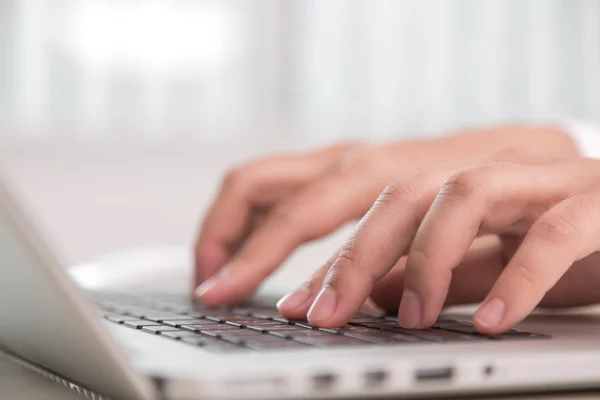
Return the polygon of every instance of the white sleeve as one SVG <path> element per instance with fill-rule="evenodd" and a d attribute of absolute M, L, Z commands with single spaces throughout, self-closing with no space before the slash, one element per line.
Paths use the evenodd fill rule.
<path fill-rule="evenodd" d="M 571 135 L 582 156 L 590 158 L 600 159 L 600 123 L 596 122 L 580 121 L 572 119 L 562 118 L 558 124 L 561 129 Z"/>

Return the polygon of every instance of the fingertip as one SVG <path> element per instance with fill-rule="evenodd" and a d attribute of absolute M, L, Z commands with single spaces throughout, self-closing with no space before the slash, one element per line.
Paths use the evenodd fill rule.
<path fill-rule="evenodd" d="M 422 303 L 418 294 L 413 290 L 405 288 L 402 297 L 399 308 L 398 317 L 398 322 L 401 327 L 408 329 L 416 329 L 422 327 Z"/>
<path fill-rule="evenodd" d="M 359 310 L 359 314 L 367 316 L 379 318 L 385 316 L 386 313 L 385 310 L 378 306 L 374 300 L 370 297 L 368 297 Z"/>
<path fill-rule="evenodd" d="M 203 303 L 210 305 L 223 305 L 233 301 L 236 296 L 232 296 L 233 290 L 231 283 L 231 278 L 229 268 L 224 267 L 219 273 L 207 279 L 198 286 L 194 291 L 194 297 Z"/>
<path fill-rule="evenodd" d="M 328 321 L 335 313 L 337 302 L 337 294 L 334 288 L 329 285 L 324 285 L 321 289 L 315 300 L 309 310 L 307 316 L 309 323 L 318 326 L 326 326 Z"/>
<path fill-rule="evenodd" d="M 283 297 L 277 302 L 276 306 L 281 313 L 295 314 L 298 312 L 294 312 L 307 303 L 310 298 L 312 293 L 309 289 L 307 284 L 304 284 L 294 290 Z"/>
<path fill-rule="evenodd" d="M 487 334 L 499 334 L 509 329 L 504 327 L 505 323 L 504 323 L 506 308 L 505 302 L 499 298 L 493 298 L 483 302 L 473 316 L 473 322 L 478 331 Z"/>

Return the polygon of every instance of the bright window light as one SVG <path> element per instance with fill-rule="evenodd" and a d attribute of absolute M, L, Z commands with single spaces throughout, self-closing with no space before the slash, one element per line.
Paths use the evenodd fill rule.
<path fill-rule="evenodd" d="M 240 20 L 231 8 L 217 2 L 209 4 L 185 2 L 156 1 L 82 1 L 74 2 L 71 11 L 67 16 L 65 27 L 61 41 L 66 44 L 68 51 L 78 57 L 92 68 L 138 70 L 151 73 L 197 73 L 214 69 L 230 61 L 241 45 Z"/>

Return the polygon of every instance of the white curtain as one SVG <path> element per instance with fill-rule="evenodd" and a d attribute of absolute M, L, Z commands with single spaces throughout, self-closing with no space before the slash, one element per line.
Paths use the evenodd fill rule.
<path fill-rule="evenodd" d="M 314 140 L 353 136 L 382 138 L 442 132 L 473 125 L 525 121 L 538 121 L 561 115 L 600 121 L 600 0 L 370 0 L 286 1 L 268 0 L 182 1 L 138 0 L 119 2 L 96 0 L 0 0 L 0 136 L 16 140 L 42 139 L 233 142 L 241 138 L 302 135 Z"/>

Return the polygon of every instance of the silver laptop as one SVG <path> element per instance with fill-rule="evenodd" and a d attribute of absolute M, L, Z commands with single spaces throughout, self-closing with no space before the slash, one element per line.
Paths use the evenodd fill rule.
<path fill-rule="evenodd" d="M 272 308 L 255 303 L 229 308 L 210 308 L 174 294 L 84 292 L 71 281 L 20 210 L 6 188 L 0 184 L 0 349 L 38 370 L 53 374 L 84 390 L 116 399 L 293 398 L 321 398 L 388 395 L 409 396 L 552 390 L 600 386 L 600 321 L 591 316 L 553 317 L 532 317 L 503 336 L 488 337 L 478 334 L 466 317 L 446 315 L 430 330 L 410 331 L 399 328 L 394 317 L 377 318 L 358 316 L 347 325 L 338 329 L 314 329 L 305 322 L 285 320 Z"/>

